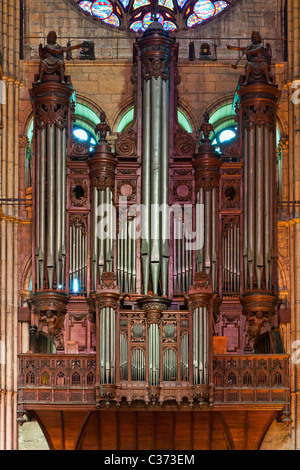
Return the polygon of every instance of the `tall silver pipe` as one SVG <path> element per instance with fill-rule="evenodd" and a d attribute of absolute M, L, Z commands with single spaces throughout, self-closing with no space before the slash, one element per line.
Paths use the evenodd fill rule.
<path fill-rule="evenodd" d="M 212 286 L 214 292 L 217 289 L 218 273 L 218 242 L 219 238 L 218 229 L 218 194 L 216 188 L 212 188 L 212 228 L 211 232 L 212 238 L 211 244 L 212 248 L 211 247 L 212 257 Z"/>
<path fill-rule="evenodd" d="M 243 182 L 244 186 L 243 209 L 243 254 L 244 284 L 244 288 L 246 291 L 248 284 L 248 234 L 247 236 L 248 230 L 248 219 L 247 215 L 248 199 L 248 178 L 249 177 L 245 176 Z M 249 132 L 246 128 L 244 131 L 244 143 L 243 147 L 244 155 L 244 167 L 247 172 L 248 170 L 248 161 L 249 139 Z"/>
<path fill-rule="evenodd" d="M 55 128 L 53 125 L 47 124 L 47 263 L 48 285 L 51 290 L 53 288 L 54 274 L 54 269 L 55 265 L 54 261 L 55 253 L 55 183 Z"/>
<path fill-rule="evenodd" d="M 188 334 L 184 334 L 181 340 L 180 347 L 180 360 L 181 380 L 185 381 L 188 380 Z"/>
<path fill-rule="evenodd" d="M 37 290 L 41 289 L 40 288 L 40 283 L 39 262 L 40 238 L 40 230 L 39 219 L 38 214 L 39 216 L 40 202 L 40 195 L 41 191 L 40 184 L 40 160 L 38 157 L 35 162 L 35 206 L 36 210 L 35 221 L 35 258 L 36 280 Z M 36 138 L 36 155 L 41 155 L 41 131 L 37 129 Z"/>
<path fill-rule="evenodd" d="M 275 177 L 274 172 L 275 171 L 274 166 L 274 132 L 270 130 L 269 135 L 269 148 L 270 170 L 270 185 L 269 208 L 269 214 L 270 212 L 269 221 L 270 243 L 270 257 L 269 255 L 270 263 L 270 267 L 269 269 L 270 273 L 268 285 L 269 290 L 273 289 L 272 288 L 273 271 L 274 253 L 274 226 L 275 222 L 274 217 L 274 199 L 276 195 L 274 193 L 274 181 Z"/>
<path fill-rule="evenodd" d="M 64 288 L 65 281 L 66 257 L 66 163 L 67 141 L 66 130 L 65 128 L 61 131 L 62 143 L 62 153 L 61 176 L 61 181 L 62 179 L 61 188 L 62 188 L 61 193 L 61 259 L 62 257 L 61 266 L 62 273 L 61 276 L 61 283 Z"/>
<path fill-rule="evenodd" d="M 249 130 L 249 141 L 248 170 L 248 184 L 247 205 L 247 209 L 246 216 L 248 217 L 247 230 L 247 253 L 248 263 L 249 281 L 250 289 L 253 289 L 254 283 L 254 271 L 255 251 L 254 253 L 255 245 L 254 246 L 255 238 L 255 232 L 256 228 L 255 219 L 255 197 L 254 197 L 256 189 L 255 188 L 255 153 L 256 149 L 255 144 L 255 127 Z"/>
<path fill-rule="evenodd" d="M 46 128 L 40 130 L 40 186 L 40 194 L 39 217 L 39 268 L 40 288 L 43 289 L 44 282 L 45 268 L 46 244 Z"/>
<path fill-rule="evenodd" d="M 161 151 L 162 155 L 161 170 L 161 202 L 164 208 L 167 209 L 169 201 L 169 80 L 162 81 L 162 134 Z M 163 210 L 161 220 L 162 233 L 161 235 L 162 241 L 161 252 L 162 260 L 161 267 L 162 289 L 162 295 L 167 295 L 168 291 L 168 279 L 169 257 L 169 226 L 170 222 L 169 217 L 169 210 Z"/>
<path fill-rule="evenodd" d="M 144 295 L 148 294 L 150 274 L 150 229 L 151 231 L 150 222 L 150 174 L 150 128 L 151 130 L 150 121 L 150 81 L 144 81 L 143 86 L 143 154 L 142 177 L 142 202 L 147 211 L 146 213 L 142 213 L 141 218 L 142 239 L 141 244 L 142 272 L 143 270 L 143 281 Z"/>
<path fill-rule="evenodd" d="M 105 260 L 104 249 L 106 240 L 105 240 L 100 236 L 99 238 L 98 236 L 97 253 L 99 275 L 100 283 L 102 283 L 102 274 L 104 270 Z M 99 226 L 99 234 L 103 234 L 104 232 L 104 219 L 102 215 L 102 218 L 99 220 L 98 216 L 96 225 Z M 98 192 L 98 202 L 101 207 L 105 202 L 105 192 L 102 190 Z"/>
<path fill-rule="evenodd" d="M 256 125 L 256 187 L 255 198 L 256 210 L 255 208 L 256 218 L 255 243 L 255 256 L 256 274 L 257 286 L 259 290 L 261 287 L 264 263 L 264 238 L 263 234 L 264 230 L 264 175 L 263 171 L 264 149 L 264 128 Z"/>
<path fill-rule="evenodd" d="M 205 191 L 204 200 L 205 198 L 205 227 L 204 240 L 205 248 L 204 246 L 205 254 L 205 272 L 210 275 L 211 269 L 211 244 L 212 234 L 211 230 L 212 222 L 212 195 L 211 191 Z"/>
<path fill-rule="evenodd" d="M 150 184 L 151 192 L 150 196 L 151 206 L 151 232 L 150 249 L 151 269 L 153 293 L 157 295 L 160 270 L 161 256 L 161 229 L 159 208 L 161 200 L 161 172 L 162 156 L 161 152 L 162 136 L 162 81 L 161 77 L 150 79 L 151 96 L 150 95 L 151 109 L 151 124 L 150 157 Z"/>
<path fill-rule="evenodd" d="M 204 244 L 199 250 L 197 250 L 196 256 L 196 260 L 197 266 L 196 267 L 198 272 L 200 272 L 204 270 Z M 200 206 L 205 204 L 204 192 L 203 188 L 200 188 L 200 189 L 197 196 L 197 202 Z M 201 224 L 199 228 L 199 229 L 201 231 L 200 238 L 205 241 L 205 224 Z"/>
<path fill-rule="evenodd" d="M 55 217 L 56 221 L 55 226 L 55 253 L 56 275 L 56 284 L 57 286 L 62 284 L 62 222 L 63 212 L 61 203 L 62 191 L 62 181 L 61 174 L 63 161 L 62 156 L 62 137 L 60 128 L 55 128 L 55 147 L 56 159 L 55 178 L 56 182 L 55 195 L 55 208 L 56 212 Z"/>

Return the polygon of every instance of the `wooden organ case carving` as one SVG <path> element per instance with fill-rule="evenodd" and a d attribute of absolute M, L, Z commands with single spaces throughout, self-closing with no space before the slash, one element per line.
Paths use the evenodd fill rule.
<path fill-rule="evenodd" d="M 39 393 L 43 373 L 52 376 L 46 384 L 51 392 L 60 384 L 59 401 L 64 403 L 99 407 L 157 406 L 219 409 L 224 404 L 237 407 L 247 404 L 264 405 L 267 401 L 276 410 L 288 409 L 288 360 L 286 355 L 253 355 L 253 345 L 259 335 L 277 324 L 275 173 L 275 143 L 276 109 L 280 93 L 276 85 L 257 80 L 239 85 L 236 112 L 238 135 L 235 142 L 222 146 L 220 156 L 211 144 L 212 127 L 206 112 L 201 125 L 199 142 L 179 126 L 177 119 L 177 98 L 180 81 L 177 68 L 178 44 L 154 21 L 144 35 L 134 45 L 133 83 L 135 107 L 133 124 L 117 137 L 114 153 L 105 138 L 110 129 L 102 112 L 98 126 L 99 141 L 93 152 L 72 138 L 72 116 L 70 79 L 65 84 L 50 78 L 34 85 L 32 91 L 35 127 L 33 262 L 33 292 L 29 302 L 32 310 L 32 323 L 55 343 L 57 351 L 55 359 L 21 355 L 20 411 L 27 409 L 32 399 L 31 387 L 36 387 L 35 401 L 41 406 L 56 402 L 55 393 Z M 222 355 L 214 353 L 215 336 L 227 337 L 227 348 Z"/>

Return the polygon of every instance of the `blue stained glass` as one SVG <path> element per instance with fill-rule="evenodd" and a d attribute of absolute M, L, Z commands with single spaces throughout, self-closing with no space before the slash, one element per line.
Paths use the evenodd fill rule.
<path fill-rule="evenodd" d="M 137 21 L 133 23 L 130 27 L 130 29 L 131 29 L 136 32 L 141 32 L 145 31 L 145 29 L 143 25 L 142 21 Z"/>
<path fill-rule="evenodd" d="M 215 9 L 215 14 L 217 14 L 221 11 L 228 7 L 230 5 L 225 1 L 218 1 L 214 3 Z"/>
<path fill-rule="evenodd" d="M 188 1 L 186 0 L 177 0 L 177 2 L 178 6 L 182 9 L 186 3 Z"/>
<path fill-rule="evenodd" d="M 143 25 L 145 29 L 153 22 L 152 17 L 152 13 L 150 12 L 146 14 L 143 19 Z M 164 20 L 161 14 L 159 13 L 157 13 L 157 19 L 160 24 L 163 25 L 164 21 Z"/>
<path fill-rule="evenodd" d="M 126 9 L 128 5 L 130 0 L 120 0 L 120 1 L 122 4 L 124 8 L 125 9 Z"/>
<path fill-rule="evenodd" d="M 91 1 L 80 1 L 78 4 L 80 8 L 89 13 L 91 13 L 91 9 L 92 3 Z"/>
<path fill-rule="evenodd" d="M 210 0 L 199 0 L 195 3 L 194 7 L 194 11 L 198 18 L 205 20 L 213 16 L 215 12 L 215 8 L 213 4 Z"/>
<path fill-rule="evenodd" d="M 177 29 L 176 25 L 173 22 L 169 21 L 164 21 L 164 22 L 163 26 L 164 30 L 169 31 L 173 31 Z"/>
<path fill-rule="evenodd" d="M 202 23 L 204 20 L 199 19 L 195 13 L 194 13 L 190 16 L 189 17 L 187 21 L 187 26 L 190 27 L 194 26 L 194 25 Z"/>
<path fill-rule="evenodd" d="M 120 26 L 120 21 L 118 17 L 113 13 L 108 17 L 110 18 L 104 19 L 103 20 L 104 22 L 108 24 L 110 24 L 116 27 Z"/>
<path fill-rule="evenodd" d="M 158 5 L 163 6 L 172 10 L 174 10 L 174 5 L 172 0 L 158 0 Z"/>
<path fill-rule="evenodd" d="M 143 6 L 150 5 L 150 2 L 147 0 L 134 0 L 133 7 L 133 9 L 135 9 L 139 8 Z"/>
<path fill-rule="evenodd" d="M 111 14 L 113 10 L 113 6 L 109 0 L 97 0 L 93 3 L 92 8 L 92 14 L 103 20 L 108 18 Z"/>

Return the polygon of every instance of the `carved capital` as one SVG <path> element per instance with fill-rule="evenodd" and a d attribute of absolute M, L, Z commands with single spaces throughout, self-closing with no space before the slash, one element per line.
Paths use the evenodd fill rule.
<path fill-rule="evenodd" d="M 103 145 L 96 148 L 94 155 L 89 159 L 90 175 L 90 182 L 91 190 L 96 188 L 100 191 L 110 188 L 113 192 L 115 183 L 115 169 L 117 165 L 117 162 L 114 156 L 106 149 L 107 145 Z M 102 152 L 100 152 L 99 147 L 103 147 Z"/>
<path fill-rule="evenodd" d="M 100 312 L 104 308 L 111 308 L 117 311 L 120 305 L 120 293 L 119 288 L 116 284 L 116 275 L 112 272 L 104 272 L 101 277 L 102 283 L 97 287 L 96 298 L 98 302 L 98 307 Z"/>

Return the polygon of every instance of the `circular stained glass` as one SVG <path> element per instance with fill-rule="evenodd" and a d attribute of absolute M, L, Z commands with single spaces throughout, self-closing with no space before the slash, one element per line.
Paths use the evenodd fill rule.
<path fill-rule="evenodd" d="M 165 31 L 175 31 L 177 28 L 175 24 L 173 22 L 169 21 L 164 21 L 164 22 L 163 26 Z"/>
<path fill-rule="evenodd" d="M 145 29 L 143 25 L 142 21 L 137 21 L 133 23 L 130 27 L 130 29 L 131 29 L 136 32 L 140 32 L 145 31 Z"/>
<path fill-rule="evenodd" d="M 203 20 L 199 19 L 197 15 L 194 13 L 190 16 L 189 17 L 187 21 L 187 26 L 190 27 L 195 26 L 193 25 L 199 24 L 205 20 Z"/>
<path fill-rule="evenodd" d="M 215 9 L 215 14 L 219 13 L 220 12 L 229 6 L 229 4 L 225 1 L 218 1 L 214 3 Z"/>
<path fill-rule="evenodd" d="M 110 18 L 104 19 L 103 20 L 104 22 L 108 24 L 110 24 L 116 27 L 120 26 L 120 21 L 118 17 L 113 13 L 108 17 Z"/>
<path fill-rule="evenodd" d="M 145 29 L 153 22 L 152 17 L 152 12 L 150 12 L 146 14 L 143 19 L 143 25 Z M 161 14 L 158 13 L 157 15 L 157 19 L 160 24 L 162 25 L 164 24 L 164 20 Z"/>
<path fill-rule="evenodd" d="M 96 0 L 93 4 L 91 10 L 93 15 L 94 15 L 103 20 L 108 18 L 111 14 L 113 11 L 113 7 L 110 1 L 108 0 Z"/>
<path fill-rule="evenodd" d="M 153 4 L 152 0 L 70 0 L 72 3 L 77 5 L 80 10 L 103 22 L 115 27 L 127 28 L 135 32 L 140 33 L 145 31 L 151 23 L 151 12 L 153 12 Z M 198 26 L 202 23 L 216 16 L 232 6 L 225 0 L 157 0 L 155 4 L 159 14 L 159 21 L 163 26 L 164 30 L 170 32 L 178 30 L 185 27 L 190 28 Z"/>
<path fill-rule="evenodd" d="M 213 3 L 211 1 L 207 0 L 199 0 L 195 3 L 194 8 L 194 12 L 198 17 L 200 19 L 205 20 L 213 16 L 215 12 L 215 8 Z"/>
<path fill-rule="evenodd" d="M 80 1 L 78 4 L 80 8 L 81 8 L 85 11 L 86 11 L 91 14 L 92 13 L 91 10 L 92 2 L 90 1 Z"/>

